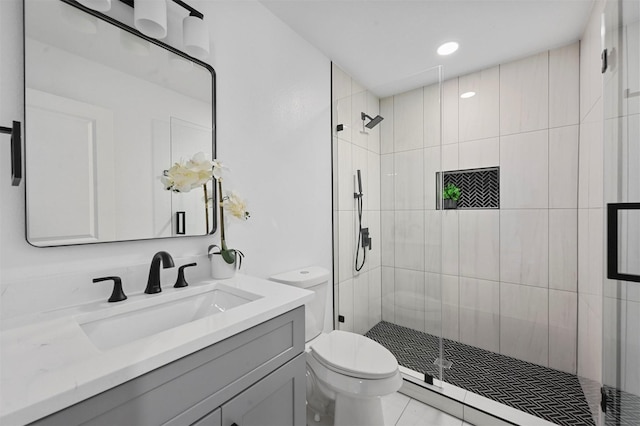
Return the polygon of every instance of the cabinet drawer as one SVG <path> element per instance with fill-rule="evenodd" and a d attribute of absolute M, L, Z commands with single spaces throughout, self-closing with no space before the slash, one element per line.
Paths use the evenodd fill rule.
<path fill-rule="evenodd" d="M 214 407 L 219 406 L 304 351 L 304 306 L 298 308 L 146 374 L 33 423 L 35 425 L 134 425 L 191 424 L 204 417 Z"/>

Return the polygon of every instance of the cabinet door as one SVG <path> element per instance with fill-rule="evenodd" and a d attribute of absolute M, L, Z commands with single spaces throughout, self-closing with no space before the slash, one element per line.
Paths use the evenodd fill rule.
<path fill-rule="evenodd" d="M 306 395 L 305 354 L 301 354 L 255 384 L 222 406 L 222 426 L 229 426 L 234 425 L 241 426 L 283 426 L 304 425 L 306 420 L 306 408 L 305 401 Z"/>
<path fill-rule="evenodd" d="M 192 424 L 191 426 L 221 426 L 221 409 L 219 408 Z"/>

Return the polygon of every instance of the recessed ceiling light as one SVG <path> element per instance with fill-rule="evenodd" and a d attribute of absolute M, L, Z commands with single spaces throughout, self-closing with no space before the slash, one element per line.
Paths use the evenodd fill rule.
<path fill-rule="evenodd" d="M 459 44 L 456 42 L 447 42 L 438 47 L 437 52 L 440 55 L 449 55 L 453 53 L 458 50 Z"/>
<path fill-rule="evenodd" d="M 460 95 L 461 98 L 464 99 L 470 98 L 476 95 L 476 92 L 472 91 L 468 91 L 470 92 L 466 92 Z"/>

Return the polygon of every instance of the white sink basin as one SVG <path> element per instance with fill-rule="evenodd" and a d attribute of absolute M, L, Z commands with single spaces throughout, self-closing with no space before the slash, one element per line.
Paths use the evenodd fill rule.
<path fill-rule="evenodd" d="M 215 285 L 199 289 L 179 290 L 169 295 L 154 295 L 148 296 L 143 300 L 126 305 L 128 301 L 122 302 L 122 305 L 96 313 L 81 315 L 76 318 L 82 330 L 99 350 L 106 350 L 147 337 L 178 326 L 210 316 L 220 314 L 230 309 L 243 305 L 259 298 L 261 296 L 221 285 Z"/>

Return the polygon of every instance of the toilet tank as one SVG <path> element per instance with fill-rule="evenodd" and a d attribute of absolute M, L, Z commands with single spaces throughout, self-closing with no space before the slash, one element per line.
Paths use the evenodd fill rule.
<path fill-rule="evenodd" d="M 328 270 L 321 267 L 314 266 L 286 272 L 269 277 L 273 281 L 306 289 L 315 292 L 315 297 L 310 301 L 305 304 L 305 341 L 308 342 L 320 334 L 324 327 L 324 321 L 326 306 L 327 291 L 330 274 Z"/>

